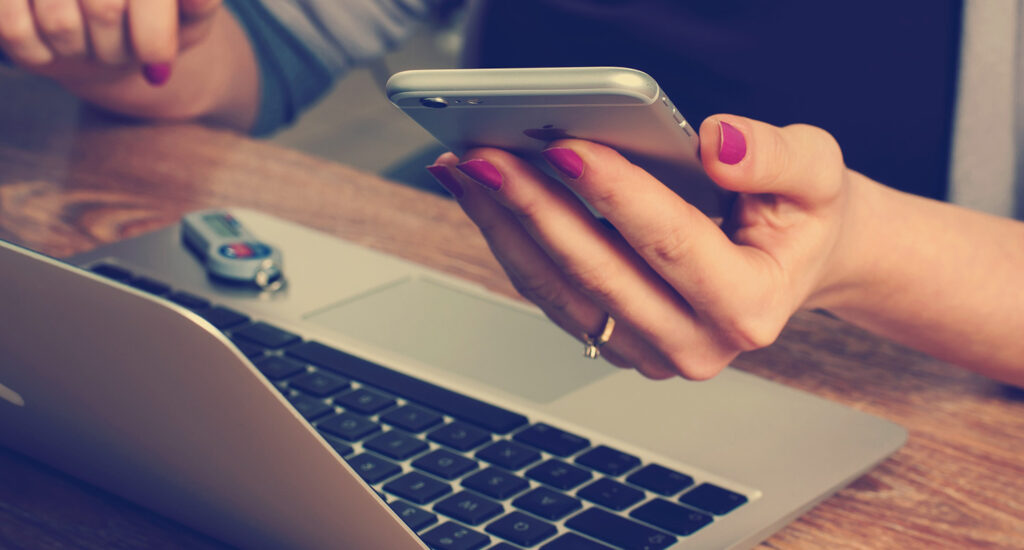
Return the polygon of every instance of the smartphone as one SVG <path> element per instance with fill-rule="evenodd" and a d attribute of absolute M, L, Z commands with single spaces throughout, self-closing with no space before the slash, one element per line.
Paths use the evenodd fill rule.
<path fill-rule="evenodd" d="M 393 75 L 386 84 L 386 93 L 392 102 L 444 145 L 458 155 L 476 146 L 498 147 L 522 156 L 548 170 L 539 153 L 552 141 L 564 138 L 580 138 L 608 145 L 653 175 L 689 202 L 711 216 L 721 216 L 728 203 L 729 195 L 708 179 L 700 164 L 698 135 L 653 78 L 641 71 L 618 67 L 574 67 L 566 68 L 460 69 L 404 71 Z"/>

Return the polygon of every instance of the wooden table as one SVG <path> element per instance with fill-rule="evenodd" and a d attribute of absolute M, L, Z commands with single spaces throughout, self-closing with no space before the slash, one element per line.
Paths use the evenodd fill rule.
<path fill-rule="evenodd" d="M 55 256 L 65 256 L 174 223 L 184 213 L 201 207 L 242 206 L 261 210 L 482 283 L 499 292 L 515 295 L 472 225 L 450 200 L 387 182 L 365 173 L 229 133 L 190 126 L 146 127 L 108 121 L 66 105 L 62 95 L 40 107 L 35 84 L 10 76 L 0 82 L 0 237 Z M 739 357 L 736 367 L 895 421 L 910 429 L 909 443 L 893 457 L 762 544 L 761 548 L 1024 548 L 1024 394 L 872 336 L 826 315 L 807 313 L 796 316 L 775 346 Z M 214 549 L 223 545 L 126 501 L 0 447 L 0 548 L 169 548 Z"/>

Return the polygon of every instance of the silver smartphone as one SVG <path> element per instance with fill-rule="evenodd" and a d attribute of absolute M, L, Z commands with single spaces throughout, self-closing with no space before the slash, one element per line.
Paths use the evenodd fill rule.
<path fill-rule="evenodd" d="M 618 67 L 573 67 L 565 68 L 413 70 L 394 74 L 386 84 L 386 93 L 391 101 L 456 155 L 476 146 L 498 147 L 520 155 L 544 167 L 539 154 L 552 140 L 571 137 L 595 141 L 614 148 L 710 216 L 722 215 L 729 196 L 707 178 L 700 164 L 698 135 L 653 78 L 641 71 Z"/>

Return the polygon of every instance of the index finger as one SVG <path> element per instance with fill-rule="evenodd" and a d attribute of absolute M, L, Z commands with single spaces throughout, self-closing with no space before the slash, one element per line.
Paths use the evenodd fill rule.
<path fill-rule="evenodd" d="M 130 0 L 128 8 L 128 21 L 132 47 L 138 60 L 146 65 L 169 64 L 174 61 L 178 50 L 179 5 L 177 0 Z"/>
<path fill-rule="evenodd" d="M 730 240 L 717 224 L 658 180 L 611 148 L 584 140 L 559 140 L 542 154 L 562 175 L 568 185 L 611 223 L 636 252 L 698 311 L 715 311 L 750 287 L 746 282 L 751 272 L 747 253 Z"/>

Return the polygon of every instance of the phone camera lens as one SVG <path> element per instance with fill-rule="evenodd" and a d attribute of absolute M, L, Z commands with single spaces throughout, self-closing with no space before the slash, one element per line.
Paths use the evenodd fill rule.
<path fill-rule="evenodd" d="M 441 97 L 433 97 L 431 98 L 422 98 L 420 101 L 425 107 L 438 109 L 448 107 L 448 101 Z"/>

